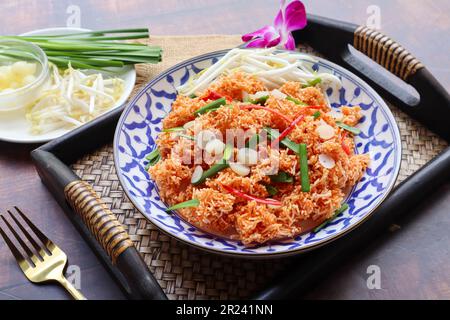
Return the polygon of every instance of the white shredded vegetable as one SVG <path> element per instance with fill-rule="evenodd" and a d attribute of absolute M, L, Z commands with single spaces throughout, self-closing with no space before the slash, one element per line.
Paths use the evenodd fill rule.
<path fill-rule="evenodd" d="M 120 98 L 124 91 L 124 81 L 119 78 L 111 78 L 105 79 L 101 73 L 88 74 L 73 68 L 70 64 L 66 70 L 60 71 L 53 63 L 51 66 L 51 77 L 49 87 L 41 93 L 40 97 L 27 109 L 26 118 L 31 123 L 31 134 L 43 134 L 57 129 L 74 127 L 79 126 L 97 117 L 112 108 Z"/>
<path fill-rule="evenodd" d="M 213 65 L 190 79 L 183 85 L 177 88 L 179 93 L 187 96 L 204 91 L 219 75 L 238 71 L 242 71 L 256 76 L 271 90 L 276 88 L 288 81 L 297 81 L 305 85 L 314 80 L 320 77 L 320 83 L 316 85 L 325 90 L 327 87 L 341 88 L 341 83 L 340 79 L 333 75 L 328 73 L 317 73 L 310 69 L 308 64 L 317 62 L 315 59 L 308 55 L 296 52 L 275 52 L 277 48 L 259 49 L 245 49 L 235 48 L 230 51 Z"/>

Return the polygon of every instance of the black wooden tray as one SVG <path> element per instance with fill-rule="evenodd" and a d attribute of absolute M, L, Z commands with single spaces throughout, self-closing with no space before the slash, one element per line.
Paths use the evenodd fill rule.
<path fill-rule="evenodd" d="M 112 141 L 117 122 L 124 107 L 112 111 L 89 123 L 33 151 L 32 157 L 41 178 L 72 222 L 117 281 L 130 299 L 166 299 L 165 295 L 132 243 L 127 233 L 91 187 L 77 176 L 68 166 L 79 158 Z M 330 60 L 349 69 L 366 81 L 386 99 L 445 139 L 450 142 L 450 127 L 447 120 L 450 115 L 450 96 L 424 66 L 396 42 L 377 31 L 347 23 L 310 15 L 307 28 L 293 35 L 298 40 L 307 43 Z M 267 288 L 254 295 L 254 299 L 272 299 L 289 298 L 306 290 L 324 274 L 333 269 L 350 255 L 357 252 L 389 226 L 392 222 L 408 212 L 450 177 L 450 147 L 397 187 L 367 222 L 347 235 L 324 247 L 292 259 L 293 269 L 280 275 Z M 394 79 L 395 75 L 409 84 L 416 90 L 415 94 L 402 83 Z M 359 51 L 355 53 L 351 46 Z"/>

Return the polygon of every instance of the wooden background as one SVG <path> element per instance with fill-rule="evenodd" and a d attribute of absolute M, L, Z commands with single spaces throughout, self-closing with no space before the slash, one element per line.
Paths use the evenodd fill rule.
<path fill-rule="evenodd" d="M 308 298 L 333 299 L 450 299 L 450 183 L 446 184 L 416 210 L 421 213 L 406 221 L 399 221 L 400 229 L 375 242 L 363 253 L 357 256 L 330 275 L 324 275 L 324 282 L 308 294 Z M 65 26 L 68 18 L 67 8 L 71 5 L 78 5 L 81 10 L 81 27 L 99 29 L 149 26 L 152 34 L 242 34 L 256 29 L 271 22 L 277 10 L 278 0 L 166 0 L 162 1 L 140 0 L 46 0 L 10 0 L 0 2 L 0 34 L 15 34 L 39 28 Z M 29 154 L 37 145 L 18 145 L 0 142 L 0 213 L 14 205 L 22 207 L 42 230 L 66 252 L 72 265 L 78 265 L 81 269 L 83 293 L 90 299 L 122 299 L 122 294 L 62 212 L 49 193 L 41 183 L 30 160 Z M 448 89 L 450 88 L 450 0 L 304 0 L 308 12 L 364 25 L 368 18 L 367 7 L 376 4 L 381 10 L 381 28 L 383 32 L 393 37 L 417 56 Z M 69 299 L 64 290 L 55 285 L 39 286 L 29 283 L 23 275 L 3 241 L 0 241 L 0 299 Z M 381 269 L 381 290 L 369 290 L 366 285 L 367 269 L 369 265 L 378 265 Z"/>

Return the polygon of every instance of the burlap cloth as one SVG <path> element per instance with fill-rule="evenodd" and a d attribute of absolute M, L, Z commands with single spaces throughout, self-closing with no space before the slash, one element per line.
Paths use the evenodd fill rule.
<path fill-rule="evenodd" d="M 180 243 L 160 231 L 137 211 L 125 195 L 119 183 L 114 166 L 112 144 L 108 144 L 95 152 L 85 156 L 72 166 L 75 172 L 84 180 L 90 183 L 127 229 L 137 248 L 170 299 L 222 299 L 245 298 L 268 282 L 275 273 L 283 269 L 286 263 L 286 259 L 260 261 L 229 258 L 207 253 Z M 206 35 L 204 36 L 155 36 L 150 39 L 150 44 L 162 46 L 163 50 L 163 62 L 155 65 L 141 65 L 137 67 L 137 83 L 132 97 L 151 79 L 168 68 L 179 62 L 204 53 L 235 47 L 241 43 L 240 36 Z M 447 146 L 446 142 L 435 135 L 400 111 L 395 106 L 390 106 L 398 123 L 401 132 L 403 152 L 402 159 L 402 166 L 397 183 L 402 181 L 429 161 Z M 301 51 L 312 52 L 311 48 L 301 47 Z"/>

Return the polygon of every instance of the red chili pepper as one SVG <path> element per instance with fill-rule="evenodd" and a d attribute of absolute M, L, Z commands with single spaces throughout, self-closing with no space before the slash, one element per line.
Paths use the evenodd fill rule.
<path fill-rule="evenodd" d="M 306 115 L 302 114 L 299 116 L 293 121 L 291 123 L 275 140 L 273 140 L 271 144 L 272 148 L 291 132 L 300 121 L 302 121 L 305 116 Z"/>
<path fill-rule="evenodd" d="M 347 155 L 351 155 L 351 151 L 349 147 L 345 142 L 345 139 L 347 135 L 347 131 L 344 131 L 342 135 L 341 141 L 341 145 L 344 151 Z"/>
<path fill-rule="evenodd" d="M 318 110 L 322 109 L 322 106 L 307 106 L 307 108 Z"/>
<path fill-rule="evenodd" d="M 209 91 L 208 95 L 200 99 L 204 101 L 211 100 L 216 100 L 222 98 L 222 95 L 221 95 L 214 91 Z"/>
<path fill-rule="evenodd" d="M 224 185 L 222 185 L 223 188 L 230 193 L 235 195 L 246 199 L 255 201 L 259 203 L 270 205 L 279 206 L 283 205 L 282 204 L 281 202 L 273 199 L 261 199 L 244 193 L 232 187 Z"/>
<path fill-rule="evenodd" d="M 289 122 L 289 123 L 293 120 L 291 120 L 280 112 L 280 111 L 266 107 L 257 105 L 244 105 L 239 107 L 242 109 L 262 109 L 270 112 L 279 116 L 287 122 Z"/>

